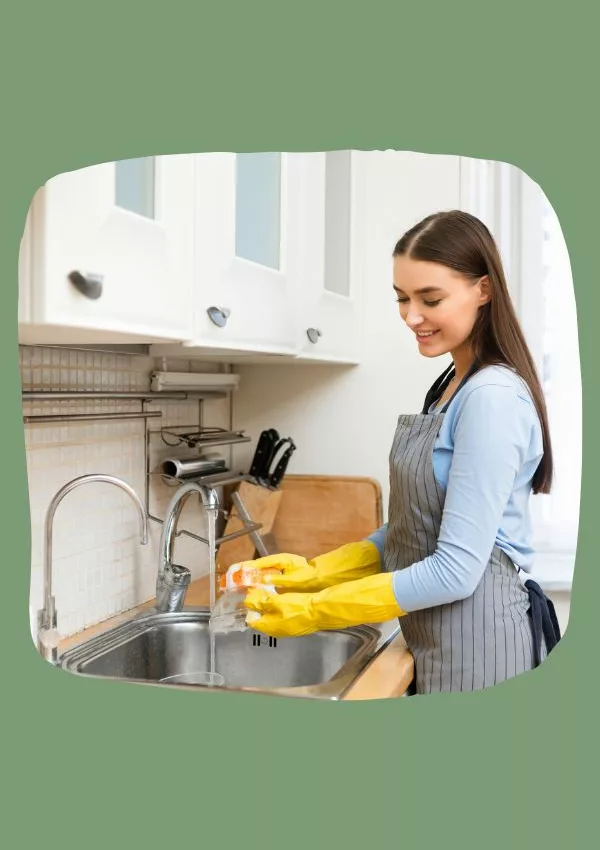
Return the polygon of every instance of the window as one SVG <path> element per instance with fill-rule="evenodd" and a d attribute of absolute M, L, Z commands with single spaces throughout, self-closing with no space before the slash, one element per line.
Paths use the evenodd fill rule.
<path fill-rule="evenodd" d="M 534 546 L 537 553 L 533 575 L 547 588 L 569 588 L 572 579 L 578 530 L 582 450 L 581 383 L 575 295 L 566 243 L 555 211 L 539 186 L 518 168 L 504 163 L 465 159 L 461 161 L 462 207 L 483 219 L 498 242 L 516 310 L 538 370 L 546 399 L 554 460 L 554 481 L 551 495 L 536 495 L 531 501 Z"/>
<path fill-rule="evenodd" d="M 552 552 L 562 557 L 566 569 L 571 561 L 571 572 L 577 537 L 580 495 L 582 427 L 581 410 L 582 404 L 576 305 L 570 265 L 566 244 L 556 213 L 539 187 L 535 186 L 530 191 L 537 193 L 537 203 L 532 204 L 524 197 L 523 254 L 527 251 L 526 243 L 531 241 L 538 272 L 532 280 L 533 291 L 522 307 L 522 320 L 537 342 L 535 356 L 546 399 L 553 450 L 555 475 L 552 493 L 547 497 L 540 497 L 534 516 L 536 547 L 541 551 Z M 527 214 L 532 206 L 535 213 L 530 219 Z M 523 280 L 524 287 L 529 285 L 527 280 Z"/>
<path fill-rule="evenodd" d="M 236 256 L 276 270 L 280 270 L 281 213 L 281 152 L 243 153 L 236 155 L 236 195 L 235 250 Z"/>
<path fill-rule="evenodd" d="M 154 156 L 117 161 L 115 163 L 115 202 L 117 206 L 146 217 L 155 218 L 155 161 Z"/>

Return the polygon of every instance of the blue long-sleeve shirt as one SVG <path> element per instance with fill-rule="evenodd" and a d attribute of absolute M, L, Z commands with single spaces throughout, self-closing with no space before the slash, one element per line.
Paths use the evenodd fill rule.
<path fill-rule="evenodd" d="M 446 493 L 440 530 L 435 553 L 393 574 L 393 590 L 399 606 L 408 612 L 448 603 L 471 596 L 481 579 L 495 543 L 519 567 L 529 572 L 533 562 L 529 508 L 532 479 L 543 453 L 541 426 L 526 383 L 508 367 L 490 366 L 482 369 L 469 379 L 448 405 L 432 452 L 435 477 Z M 378 548 L 382 559 L 387 528 L 387 523 L 368 537 Z"/>

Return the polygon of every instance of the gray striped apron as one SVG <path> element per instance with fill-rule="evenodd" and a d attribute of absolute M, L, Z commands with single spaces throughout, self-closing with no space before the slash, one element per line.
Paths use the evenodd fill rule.
<path fill-rule="evenodd" d="M 414 690 L 418 694 L 453 691 L 471 691 L 490 686 L 532 669 L 535 665 L 532 627 L 529 615 L 529 597 L 510 558 L 495 545 L 481 580 L 472 596 L 466 599 L 406 614 L 399 621 L 402 633 L 415 662 Z M 390 493 L 388 526 L 384 550 L 384 570 L 391 571 L 405 568 L 435 553 L 446 493 L 435 477 L 432 458 L 434 445 L 444 414 L 423 414 L 399 416 L 390 456 Z"/>

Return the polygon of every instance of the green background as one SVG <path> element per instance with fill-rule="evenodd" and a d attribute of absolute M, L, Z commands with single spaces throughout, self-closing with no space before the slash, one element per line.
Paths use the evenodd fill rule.
<path fill-rule="evenodd" d="M 598 138 L 591 119 L 597 110 L 597 32 L 582 2 L 553 11 L 544 4 L 477 3 L 367 4 L 359 14 L 343 3 L 151 4 L 22 3 L 0 13 L 2 109 L 1 265 L 3 292 L 0 341 L 3 382 L 2 632 L 3 676 L 2 768 L 6 778 L 1 826 L 9 847 L 43 842 L 62 847 L 159 846 L 193 840 L 194 846 L 321 847 L 339 841 L 346 847 L 404 846 L 525 847 L 587 846 L 593 839 L 574 840 L 575 831 L 594 824 L 590 789 L 597 784 L 596 673 L 593 623 L 598 587 L 594 508 L 599 452 L 591 438 L 598 407 L 595 377 L 598 304 L 597 257 Z M 36 655 L 28 629 L 29 523 L 17 345 L 17 257 L 25 216 L 35 189 L 53 175 L 96 162 L 152 154 L 208 150 L 320 150 L 337 148 L 396 149 L 475 156 L 506 161 L 522 168 L 542 186 L 559 215 L 571 257 L 578 309 L 584 393 L 584 461 L 579 544 L 569 629 L 565 639 L 541 669 L 486 692 L 375 702 L 328 704 L 222 693 L 199 695 L 79 678 L 53 669 Z"/>

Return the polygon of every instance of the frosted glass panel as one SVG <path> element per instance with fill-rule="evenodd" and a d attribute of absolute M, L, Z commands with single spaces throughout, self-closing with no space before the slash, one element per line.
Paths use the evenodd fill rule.
<path fill-rule="evenodd" d="M 279 269 L 280 263 L 281 166 L 281 153 L 251 153 L 237 154 L 236 195 L 235 252 L 237 256 L 274 269 Z"/>
<path fill-rule="evenodd" d="M 325 251 L 325 289 L 343 296 L 350 296 L 350 282 L 351 166 L 351 151 L 335 151 L 326 153 Z"/>
<path fill-rule="evenodd" d="M 119 161 L 115 163 L 116 205 L 148 218 L 154 218 L 155 211 L 154 207 L 155 185 L 155 164 L 153 156 Z"/>

